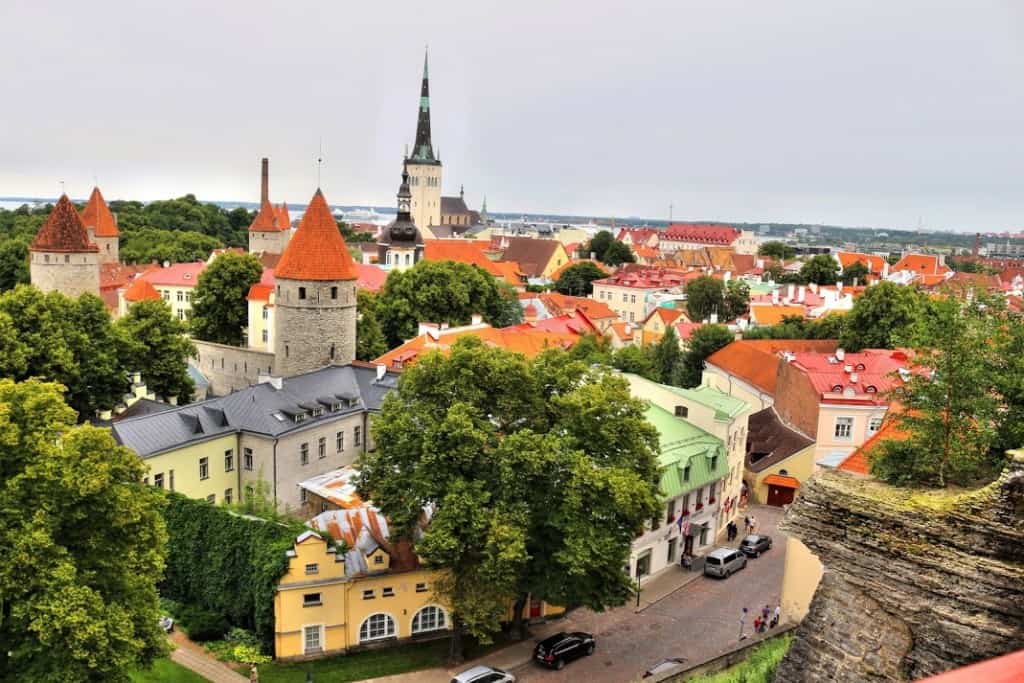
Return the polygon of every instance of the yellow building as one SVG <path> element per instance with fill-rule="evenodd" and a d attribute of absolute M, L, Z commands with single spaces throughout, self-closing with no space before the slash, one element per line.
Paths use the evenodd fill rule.
<path fill-rule="evenodd" d="M 815 443 L 812 439 L 789 427 L 782 422 L 773 408 L 766 408 L 750 416 L 744 477 L 748 484 L 752 502 L 779 506 L 789 504 L 793 499 L 800 485 L 815 472 Z"/>
<path fill-rule="evenodd" d="M 823 566 L 816 556 L 797 538 L 788 538 L 785 559 L 783 581 L 780 602 L 782 617 L 785 621 L 799 622 L 806 616 L 812 599 L 823 574 Z"/>
<path fill-rule="evenodd" d="M 352 541 L 344 555 L 313 531 L 300 535 L 288 555 L 288 570 L 281 580 L 274 598 L 275 630 L 275 654 L 278 659 L 306 659 L 408 641 L 426 640 L 450 635 L 451 618 L 448 607 L 433 591 L 441 572 L 420 567 L 409 545 L 387 545 L 386 523 L 373 508 L 365 507 L 356 510 L 332 511 L 319 515 L 311 524 L 325 524 L 325 530 Z M 524 616 L 540 618 L 562 614 L 564 610 L 532 599 L 524 611 Z"/>
<path fill-rule="evenodd" d="M 675 308 L 655 307 L 641 324 L 641 343 L 645 345 L 658 343 L 670 327 L 678 323 L 688 323 L 692 321 L 681 308 Z"/>

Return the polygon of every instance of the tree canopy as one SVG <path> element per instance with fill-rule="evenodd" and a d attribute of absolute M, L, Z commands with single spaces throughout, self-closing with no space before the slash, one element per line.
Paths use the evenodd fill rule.
<path fill-rule="evenodd" d="M 162 499 L 157 491 L 140 483 L 147 467 L 135 453 L 116 444 L 109 431 L 88 426 L 74 426 L 75 412 L 63 402 L 59 385 L 32 380 L 19 383 L 0 378 L 0 544 L 4 549 L 4 560 L 0 565 L 0 593 L 3 597 L 3 617 L 0 621 L 0 680 L 64 683 L 70 681 L 108 681 L 128 683 L 130 671 L 147 665 L 167 648 L 158 626 L 159 606 L 156 584 L 163 570 L 166 533 L 160 514 Z"/>
<path fill-rule="evenodd" d="M 164 398 L 176 398 L 179 403 L 186 403 L 192 400 L 194 384 L 188 373 L 188 357 L 195 357 L 196 351 L 187 334 L 187 325 L 174 316 L 169 305 L 161 299 L 140 301 L 131 305 L 126 315 L 115 323 L 126 341 L 122 360 L 127 366 L 140 372 L 147 388 Z"/>
<path fill-rule="evenodd" d="M 573 296 L 590 296 L 593 291 L 592 281 L 608 276 L 603 270 L 591 261 L 583 261 L 567 268 L 563 271 L 554 285 L 554 289 L 560 293 Z"/>
<path fill-rule="evenodd" d="M 225 245 L 217 238 L 197 232 L 164 230 L 153 228 L 144 228 L 139 230 L 127 231 L 122 238 L 119 250 L 120 260 L 126 263 L 168 262 L 177 263 L 201 260 L 205 261 L 214 249 L 220 248 Z"/>
<path fill-rule="evenodd" d="M 193 294 L 192 311 L 190 327 L 195 338 L 207 341 L 237 346 L 243 344 L 243 329 L 248 325 L 248 308 L 247 295 L 252 285 L 260 281 L 263 269 L 256 255 L 227 252 L 217 257 L 200 275 Z"/>
<path fill-rule="evenodd" d="M 358 312 L 356 339 L 356 359 L 363 361 L 371 361 L 386 353 L 389 349 L 377 316 L 378 296 L 372 293 L 359 289 L 357 293 L 357 314 Z"/>
<path fill-rule="evenodd" d="M 735 340 L 735 335 L 724 325 L 704 325 L 693 330 L 687 344 L 687 351 L 683 358 L 682 369 L 679 377 L 678 384 L 684 387 L 694 387 L 700 385 L 705 359 L 712 354 Z"/>
<path fill-rule="evenodd" d="M 522 311 L 516 296 L 503 287 L 490 275 L 476 266 L 450 261 L 421 261 L 408 270 L 391 272 L 377 300 L 377 317 L 389 348 L 394 348 L 416 335 L 419 322 L 428 321 L 456 326 L 469 324 L 473 314 L 480 314 L 489 323 L 497 327 L 513 324 L 522 320 Z"/>
<path fill-rule="evenodd" d="M 847 350 L 856 351 L 866 348 L 894 348 L 899 345 L 913 345 L 919 328 L 930 305 L 926 296 L 913 287 L 902 286 L 886 281 L 869 287 L 855 300 L 852 310 L 845 314 L 839 341 L 841 346 Z"/>
<path fill-rule="evenodd" d="M 781 241 L 773 240 L 761 244 L 758 251 L 759 255 L 769 257 L 781 261 L 788 260 L 794 258 L 796 253 L 794 248 Z"/>
<path fill-rule="evenodd" d="M 866 265 L 858 261 L 842 269 L 842 281 L 847 284 L 864 284 L 869 271 Z"/>
<path fill-rule="evenodd" d="M 818 254 L 805 262 L 800 271 L 800 279 L 805 283 L 814 283 L 820 285 L 832 285 L 836 284 L 838 280 L 840 267 L 838 263 L 831 255 L 825 254 Z"/>
<path fill-rule="evenodd" d="M 435 587 L 452 609 L 457 658 L 461 627 L 486 642 L 497 629 L 512 599 L 523 605 L 527 593 L 555 604 L 580 604 L 596 610 L 623 603 L 631 593 L 630 579 L 621 569 L 627 562 L 633 537 L 658 510 L 657 432 L 645 421 L 643 403 L 630 397 L 626 381 L 604 370 L 573 361 L 561 350 L 551 350 L 530 361 L 468 337 L 458 340 L 447 357 L 432 352 L 404 373 L 398 389 L 388 395 L 373 429 L 377 450 L 361 456 L 359 490 L 388 516 L 395 531 L 410 537 L 424 506 L 433 506 L 433 516 L 415 550 L 428 566 L 451 570 Z"/>
<path fill-rule="evenodd" d="M 697 322 L 709 319 L 712 314 L 717 314 L 721 321 L 731 321 L 749 310 L 750 289 L 744 281 L 732 280 L 726 283 L 719 279 L 704 275 L 691 281 L 686 285 L 687 309 L 690 319 Z"/>
<path fill-rule="evenodd" d="M 654 347 L 654 366 L 658 381 L 664 384 L 677 385 L 681 378 L 683 358 L 683 353 L 674 327 L 669 325 L 662 337 Z"/>
<path fill-rule="evenodd" d="M 604 263 L 613 267 L 618 266 L 624 263 L 632 263 L 636 261 L 636 257 L 630 247 L 621 241 L 616 240 L 610 243 L 600 259 Z"/>

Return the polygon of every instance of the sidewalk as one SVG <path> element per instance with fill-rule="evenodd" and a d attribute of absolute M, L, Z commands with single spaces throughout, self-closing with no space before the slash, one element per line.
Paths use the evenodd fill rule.
<path fill-rule="evenodd" d="M 175 631 L 168 638 L 175 647 L 169 658 L 176 663 L 189 669 L 206 679 L 215 683 L 248 683 L 248 678 L 237 673 L 219 661 L 209 655 L 199 646 L 191 641 L 179 631 Z"/>

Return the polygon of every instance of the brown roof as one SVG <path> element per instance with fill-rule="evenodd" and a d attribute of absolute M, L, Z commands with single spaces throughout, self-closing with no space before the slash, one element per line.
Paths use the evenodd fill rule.
<path fill-rule="evenodd" d="M 752 254 L 745 254 L 731 253 L 732 266 L 732 270 L 735 275 L 741 275 L 753 270 L 756 266 L 756 256 Z"/>
<path fill-rule="evenodd" d="M 56 205 L 44 224 L 40 229 L 30 246 L 30 250 L 35 251 L 62 252 L 98 252 L 98 247 L 88 241 L 86 229 L 78 213 L 66 194 L 62 194 Z"/>
<path fill-rule="evenodd" d="M 464 201 L 463 197 L 458 196 L 454 197 L 449 197 L 441 196 L 441 216 L 469 214 L 469 210 Z"/>
<path fill-rule="evenodd" d="M 770 339 L 768 340 L 741 340 L 733 342 L 708 357 L 705 363 L 715 366 L 732 375 L 773 396 L 775 395 L 779 359 L 784 351 L 796 352 L 803 351 L 827 353 L 834 351 L 839 347 L 836 340 L 798 340 Z"/>
<path fill-rule="evenodd" d="M 331 213 L 322 192 L 318 189 L 309 204 L 294 234 L 289 241 L 275 269 L 275 278 L 282 279 L 328 281 L 333 280 L 357 280 L 359 275 L 354 261 Z"/>
<path fill-rule="evenodd" d="M 746 447 L 746 468 L 756 472 L 760 472 L 771 466 L 776 464 L 813 444 L 813 440 L 787 427 L 781 420 L 773 408 L 770 407 L 750 415 L 748 422 L 748 431 Z"/>
<path fill-rule="evenodd" d="M 95 237 L 116 237 L 120 235 L 114 218 L 98 187 L 94 187 L 91 195 L 81 214 L 82 223 L 87 227 L 93 227 Z"/>
<path fill-rule="evenodd" d="M 506 245 L 502 255 L 502 260 L 511 261 L 518 263 L 522 272 L 529 277 L 539 277 L 543 275 L 543 271 L 556 251 L 562 244 L 556 240 L 538 239 L 526 237 L 502 237 L 501 242 Z"/>

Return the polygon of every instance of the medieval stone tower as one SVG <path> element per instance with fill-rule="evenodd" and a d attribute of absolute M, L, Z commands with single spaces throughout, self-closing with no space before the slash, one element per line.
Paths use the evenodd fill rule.
<path fill-rule="evenodd" d="M 58 291 L 70 297 L 77 297 L 85 292 L 99 296 L 100 255 L 98 246 L 90 241 L 86 228 L 74 206 L 66 195 L 62 195 L 45 223 L 39 231 L 30 246 L 30 280 L 33 285 L 44 292 Z"/>
<path fill-rule="evenodd" d="M 427 56 L 425 55 L 415 143 L 412 153 L 404 162 L 409 175 L 409 187 L 411 194 L 411 208 L 412 220 L 425 238 L 431 239 L 434 235 L 431 227 L 441 224 L 441 191 L 442 167 L 440 159 L 435 156 L 431 140 L 429 89 Z"/>
<path fill-rule="evenodd" d="M 261 201 L 260 208 L 255 219 L 249 228 L 249 252 L 256 254 L 263 252 L 274 254 L 283 254 L 291 234 L 289 212 L 285 202 L 276 208 L 269 200 L 269 161 L 266 157 L 261 160 Z"/>
<path fill-rule="evenodd" d="M 275 375 L 287 377 L 316 369 L 330 364 L 343 365 L 355 360 L 356 340 L 356 285 L 358 270 L 322 193 L 317 189 L 294 235 L 289 242 L 275 270 L 276 282 L 274 324 Z"/>
<path fill-rule="evenodd" d="M 88 202 L 81 213 L 81 219 L 86 229 L 89 241 L 97 245 L 100 263 L 117 263 L 119 259 L 119 230 L 117 226 L 116 216 L 111 212 L 103 196 L 98 187 L 94 187 Z"/>

